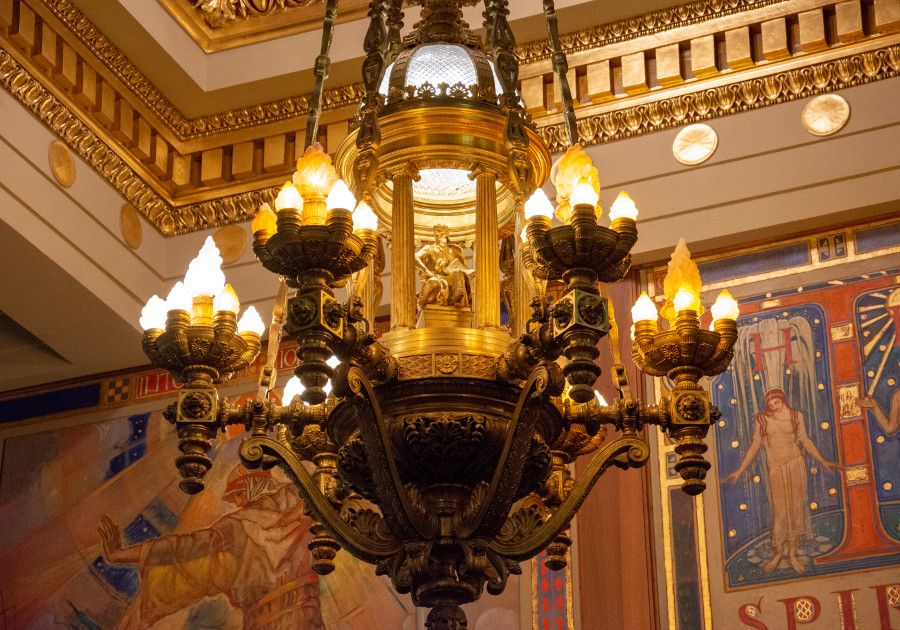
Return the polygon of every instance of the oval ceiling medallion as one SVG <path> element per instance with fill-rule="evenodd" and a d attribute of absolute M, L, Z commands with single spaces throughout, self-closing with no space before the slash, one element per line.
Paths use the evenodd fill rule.
<path fill-rule="evenodd" d="M 220 251 L 224 264 L 229 264 L 238 260 L 243 254 L 246 248 L 247 236 L 245 230 L 237 225 L 229 225 L 220 229 L 214 234 L 213 238 Z"/>
<path fill-rule="evenodd" d="M 120 230 L 123 241 L 132 249 L 138 249 L 142 242 L 142 227 L 139 214 L 135 208 L 130 204 L 126 203 L 121 207 L 120 214 Z"/>
<path fill-rule="evenodd" d="M 809 133 L 818 136 L 827 136 L 838 132 L 846 125 L 850 115 L 850 105 L 842 96 L 835 94 L 825 94 L 816 97 L 809 101 L 801 113 L 801 120 L 804 127 Z"/>
<path fill-rule="evenodd" d="M 682 129 L 675 137 L 672 148 L 674 158 L 679 162 L 686 165 L 694 165 L 702 163 L 711 157 L 717 148 L 718 138 L 714 129 L 707 124 L 700 123 L 689 125 Z"/>
<path fill-rule="evenodd" d="M 61 140 L 53 140 L 49 146 L 49 161 L 52 173 L 57 182 L 62 186 L 67 188 L 73 185 L 76 177 L 75 164 L 72 154 L 66 145 Z"/>

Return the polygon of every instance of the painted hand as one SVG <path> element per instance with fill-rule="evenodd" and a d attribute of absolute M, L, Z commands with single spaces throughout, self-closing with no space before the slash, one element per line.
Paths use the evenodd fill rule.
<path fill-rule="evenodd" d="M 100 519 L 98 526 L 98 532 L 100 535 L 103 555 L 107 562 L 112 563 L 119 563 L 124 561 L 124 557 L 121 541 L 121 533 L 119 527 L 104 513 Z"/>

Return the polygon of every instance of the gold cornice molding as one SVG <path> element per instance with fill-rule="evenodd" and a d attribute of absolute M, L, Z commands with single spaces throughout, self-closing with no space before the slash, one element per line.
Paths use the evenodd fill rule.
<path fill-rule="evenodd" d="M 581 143 L 586 146 L 615 141 L 683 125 L 721 117 L 843 89 L 897 76 L 900 69 L 900 38 L 892 37 L 894 43 L 885 47 L 806 66 L 786 70 L 747 80 L 732 82 L 713 88 L 701 89 L 677 96 L 624 107 L 620 104 L 610 111 L 593 114 L 581 111 L 577 123 Z M 568 142 L 564 122 L 540 125 L 538 131 L 552 153 L 562 152 L 567 148 Z"/>
<path fill-rule="evenodd" d="M 324 0 L 282 0 L 269 2 L 267 7 L 259 8 L 260 3 L 249 0 L 158 0 L 164 8 L 201 49 L 208 53 L 227 50 L 273 39 L 319 29 L 324 13 Z M 337 18 L 338 23 L 353 21 L 365 17 L 367 4 L 366 0 L 345 0 L 341 3 Z"/>
<path fill-rule="evenodd" d="M 589 27 L 585 29 L 560 36 L 560 42 L 563 52 L 568 55 L 574 53 L 686 26 L 721 17 L 784 2 L 787 0 L 697 0 L 682 5 L 612 22 Z M 551 58 L 552 50 L 549 38 L 517 45 L 515 53 L 521 64 L 529 64 Z"/>
<path fill-rule="evenodd" d="M 624 139 L 699 120 L 706 120 L 894 77 L 900 72 L 900 45 L 894 43 L 885 47 L 739 82 L 580 119 L 578 124 L 583 143 L 588 145 Z M 69 145 L 72 149 L 140 211 L 142 215 L 164 235 L 169 236 L 249 220 L 260 204 L 274 198 L 278 187 L 269 187 L 176 207 L 164 201 L 106 144 L 82 121 L 4 50 L 0 48 L 0 85 Z M 552 151 L 564 150 L 562 123 L 540 126 L 538 130 Z"/>
<path fill-rule="evenodd" d="M 248 220 L 260 203 L 272 199 L 277 184 L 289 176 L 298 150 L 310 98 L 303 95 L 192 120 L 187 119 L 67 0 L 9 0 L 17 9 L 19 23 L 5 23 L 0 11 L 0 84 L 106 179 L 164 235 L 174 235 Z M 837 38 L 818 40 L 800 33 L 800 50 L 787 51 L 761 43 L 760 57 L 751 54 L 750 30 L 761 22 L 788 29 L 788 18 L 778 6 L 744 19 L 739 16 L 679 31 L 678 40 L 693 49 L 696 42 L 711 41 L 722 28 L 743 34 L 744 39 L 726 40 L 724 55 L 729 67 L 706 66 L 702 73 L 697 55 L 686 68 L 669 60 L 667 74 L 662 71 L 663 50 L 680 47 L 653 37 L 616 47 L 619 55 L 610 59 L 609 48 L 581 55 L 569 71 L 578 75 L 576 111 L 583 144 L 609 142 L 896 76 L 900 59 L 898 21 L 876 21 L 872 33 L 857 32 L 853 21 L 837 25 Z M 522 66 L 522 96 L 544 140 L 554 152 L 564 149 L 562 121 L 555 95 L 548 88 L 545 61 Z M 332 152 L 347 135 L 363 87 L 358 83 L 326 90 L 319 138 Z M 826 2 L 805 0 L 801 8 L 824 26 Z M 655 77 L 643 65 L 625 61 L 656 54 Z M 760 7 L 765 0 L 743 0 L 743 7 Z M 30 30 L 21 18 L 30 11 Z M 875 0 L 876 19 L 879 9 L 886 0 Z M 159 117 L 148 101 L 165 111 Z M 184 136 L 172 132 L 173 121 Z"/>
<path fill-rule="evenodd" d="M 306 118 L 309 110 L 309 94 L 304 94 L 191 119 L 185 117 L 127 57 L 122 51 L 91 22 L 83 14 L 71 0 L 32 0 L 36 9 L 42 6 L 97 59 L 104 68 L 117 79 L 166 126 L 176 139 L 183 142 L 260 125 L 267 125 L 279 121 Z M 327 88 L 323 100 L 323 111 L 331 110 L 357 103 L 363 92 L 362 83 Z"/>
<path fill-rule="evenodd" d="M 276 188 L 270 187 L 217 198 L 199 203 L 176 207 L 168 203 L 83 121 L 24 68 L 4 49 L 0 47 L 0 86 L 41 121 L 49 129 L 56 134 L 83 160 L 112 186 L 164 235 L 170 236 L 247 220 L 259 205 L 274 198 Z"/>

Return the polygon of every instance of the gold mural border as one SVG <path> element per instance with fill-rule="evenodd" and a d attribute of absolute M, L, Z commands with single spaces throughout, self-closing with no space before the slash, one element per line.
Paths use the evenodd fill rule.
<path fill-rule="evenodd" d="M 625 41 L 738 13 L 749 11 L 784 2 L 786 0 L 697 0 L 685 4 L 587 28 L 560 36 L 561 49 L 567 55 L 578 52 Z M 553 52 L 550 41 L 544 39 L 522 44 L 516 47 L 515 53 L 521 64 L 528 64 L 552 58 Z"/>

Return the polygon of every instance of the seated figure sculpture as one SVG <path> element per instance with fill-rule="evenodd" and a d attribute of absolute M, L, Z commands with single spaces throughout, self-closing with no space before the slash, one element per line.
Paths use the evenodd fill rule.
<path fill-rule="evenodd" d="M 423 245 L 415 254 L 416 266 L 423 277 L 423 283 L 418 299 L 418 306 L 421 312 L 428 305 L 448 306 L 464 309 L 470 308 L 472 291 L 470 275 L 473 271 L 467 268 L 462 247 L 449 241 L 449 229 L 443 225 L 434 225 L 434 241 Z"/>

